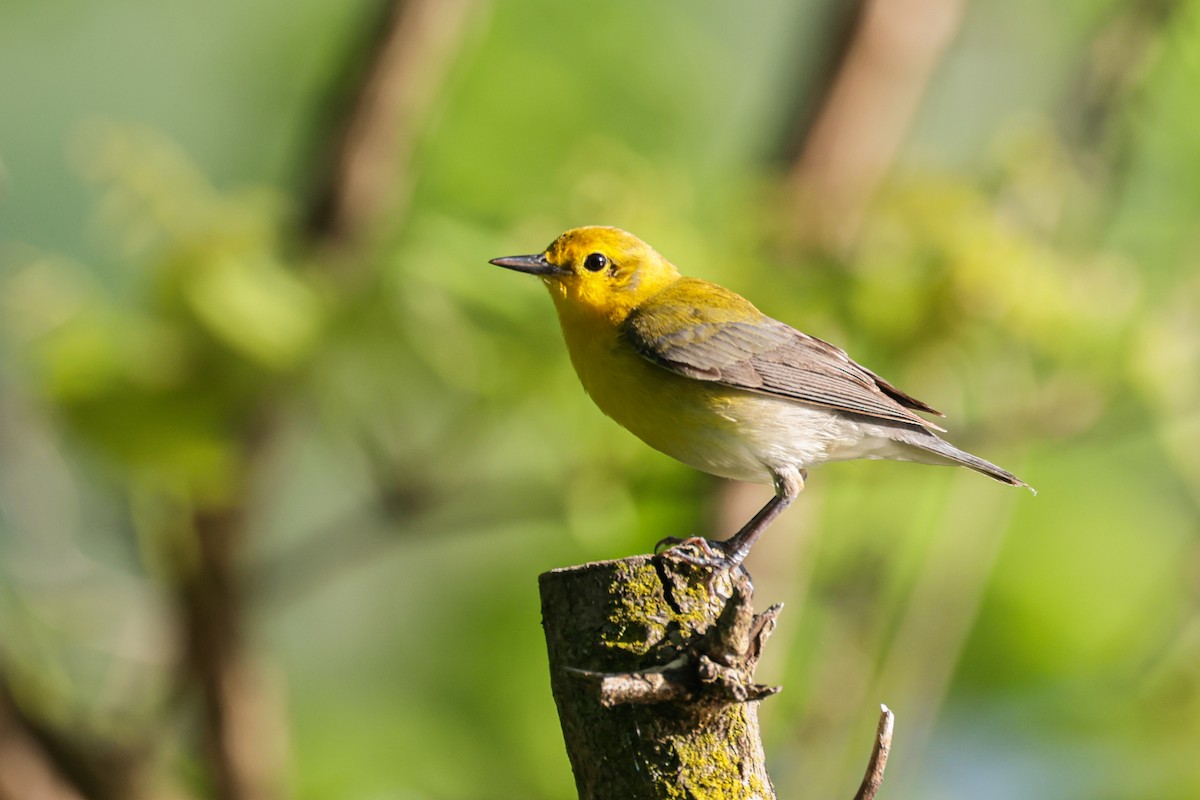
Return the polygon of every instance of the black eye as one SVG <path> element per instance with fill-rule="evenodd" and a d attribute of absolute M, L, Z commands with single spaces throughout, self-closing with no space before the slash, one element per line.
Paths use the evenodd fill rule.
<path fill-rule="evenodd" d="M 588 255 L 584 262 L 585 268 L 593 272 L 597 272 L 603 270 L 608 264 L 608 259 L 601 253 L 595 252 Z"/>

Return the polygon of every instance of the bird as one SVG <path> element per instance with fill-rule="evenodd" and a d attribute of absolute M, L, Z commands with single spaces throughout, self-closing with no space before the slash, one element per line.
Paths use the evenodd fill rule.
<path fill-rule="evenodd" d="M 850 358 L 844 350 L 765 315 L 748 300 L 717 283 L 686 276 L 645 242 L 620 228 L 588 225 L 563 232 L 543 252 L 490 259 L 490 264 L 538 276 L 552 297 L 570 360 L 584 389 L 600 410 L 651 447 L 703 472 L 733 480 L 773 485 L 775 495 L 737 532 L 723 541 L 669 538 L 663 542 L 699 544 L 703 559 L 731 568 L 742 563 L 761 534 L 803 491 L 810 466 L 853 459 L 883 459 L 967 467 L 1010 486 L 1033 488 L 1005 469 L 958 448 L 937 435 L 946 431 L 918 414 L 945 416 Z"/>

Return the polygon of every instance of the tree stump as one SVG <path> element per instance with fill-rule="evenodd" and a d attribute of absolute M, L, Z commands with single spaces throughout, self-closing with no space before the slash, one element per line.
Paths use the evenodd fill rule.
<path fill-rule="evenodd" d="M 552 687 L 580 800 L 655 800 L 677 798 L 692 800 L 774 800 L 775 794 L 765 767 L 757 717 L 757 701 L 779 690 L 753 683 L 753 671 L 782 606 L 773 606 L 761 615 L 752 613 L 752 584 L 744 570 L 727 571 L 695 564 L 670 552 L 589 564 L 546 572 L 539 579 Z"/>

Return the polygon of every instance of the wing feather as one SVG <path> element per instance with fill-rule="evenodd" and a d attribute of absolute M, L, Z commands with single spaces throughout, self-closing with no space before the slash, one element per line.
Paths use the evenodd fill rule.
<path fill-rule="evenodd" d="M 853 361 L 843 350 L 762 314 L 745 299 L 717 285 L 694 279 L 683 279 L 631 313 L 623 325 L 623 336 L 641 355 L 657 365 L 690 378 L 715 382 L 737 388 L 791 399 L 840 411 L 943 430 L 912 411 L 940 414 L 934 408 L 901 391 L 871 371 Z"/>

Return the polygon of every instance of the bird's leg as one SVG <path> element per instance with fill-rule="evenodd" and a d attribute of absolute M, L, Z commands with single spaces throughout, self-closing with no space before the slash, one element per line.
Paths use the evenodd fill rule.
<path fill-rule="evenodd" d="M 749 553 L 752 546 L 762 532 L 774 519 L 798 497 L 804 487 L 807 474 L 806 470 L 790 467 L 786 469 L 774 472 L 774 485 L 776 494 L 752 519 L 730 538 L 716 544 L 723 552 L 728 566 L 732 568 L 741 564 Z"/>
<path fill-rule="evenodd" d="M 729 569 L 735 568 L 743 562 L 757 538 L 774 519 L 798 497 L 804 487 L 808 472 L 804 469 L 789 468 L 773 472 L 776 495 L 745 525 L 734 535 L 723 541 L 710 541 L 700 537 L 679 538 L 667 537 L 656 544 L 655 553 L 661 553 L 670 549 L 676 557 L 699 565 Z M 690 554 L 682 546 L 691 546 L 699 551 L 699 555 Z"/>

